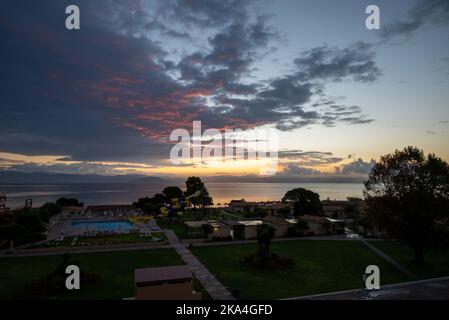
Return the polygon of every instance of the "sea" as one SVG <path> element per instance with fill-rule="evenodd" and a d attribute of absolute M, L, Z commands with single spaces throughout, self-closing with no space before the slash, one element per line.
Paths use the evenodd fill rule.
<path fill-rule="evenodd" d="M 150 197 L 159 192 L 167 185 L 131 183 L 84 183 L 82 184 L 6 184 L 0 185 L 0 195 L 6 195 L 6 205 L 12 209 L 23 207 L 26 199 L 32 199 L 33 207 L 37 207 L 49 202 L 54 202 L 61 197 L 76 198 L 85 205 L 130 204 L 142 197 Z M 205 184 L 216 205 L 224 205 L 234 199 L 244 199 L 248 201 L 273 201 L 280 200 L 287 191 L 296 188 L 304 188 L 309 189 L 319 194 L 321 199 L 344 200 L 348 197 L 362 197 L 363 185 L 356 183 L 235 183 L 212 182 Z"/>

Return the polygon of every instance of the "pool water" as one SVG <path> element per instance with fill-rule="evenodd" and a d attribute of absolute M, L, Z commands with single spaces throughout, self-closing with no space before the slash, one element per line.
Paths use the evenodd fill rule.
<path fill-rule="evenodd" d="M 87 221 L 83 222 L 72 222 L 70 226 L 76 230 L 83 231 L 129 231 L 132 227 L 132 223 L 125 221 Z"/>

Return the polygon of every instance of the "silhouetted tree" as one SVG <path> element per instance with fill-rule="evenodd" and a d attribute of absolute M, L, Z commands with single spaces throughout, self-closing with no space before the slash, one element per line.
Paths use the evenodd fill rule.
<path fill-rule="evenodd" d="M 270 257 L 270 247 L 272 239 L 275 237 L 275 230 L 273 226 L 269 224 L 262 224 L 257 226 L 257 237 L 259 249 L 258 253 L 259 259 L 264 262 L 268 261 Z"/>
<path fill-rule="evenodd" d="M 54 203 L 46 203 L 38 209 L 38 213 L 41 220 L 44 222 L 48 223 L 51 217 L 52 217 L 60 213 L 61 211 L 61 207 L 58 205 Z"/>
<path fill-rule="evenodd" d="M 296 216 L 308 214 L 313 215 L 322 215 L 323 211 L 323 208 L 321 203 L 319 194 L 309 190 L 302 188 L 297 188 L 287 192 L 282 199 L 283 202 L 288 202 L 290 201 L 294 203 L 294 215 Z"/>
<path fill-rule="evenodd" d="M 207 189 L 202 181 L 199 177 L 189 177 L 186 181 L 186 187 L 185 196 L 189 198 L 194 207 L 195 212 L 198 205 L 203 209 L 205 207 L 213 204 L 212 198 L 209 194 Z"/>
<path fill-rule="evenodd" d="M 57 205 L 61 207 L 66 207 L 70 206 L 83 207 L 83 203 L 74 198 L 70 198 L 60 197 L 56 202 Z"/>
<path fill-rule="evenodd" d="M 414 147 L 408 147 L 401 151 L 397 150 L 392 154 L 382 156 L 379 163 L 374 166 L 365 185 L 364 195 L 368 206 L 368 214 L 372 221 L 385 230 L 393 237 L 407 241 L 414 251 L 416 263 L 424 263 L 423 253 L 425 248 L 433 242 L 442 242 L 445 237 L 440 234 L 446 234 L 449 226 L 449 166 L 446 162 L 432 154 L 425 156 L 423 151 Z"/>
<path fill-rule="evenodd" d="M 165 196 L 167 200 L 167 202 L 169 202 L 174 198 L 178 198 L 183 196 L 183 192 L 179 187 L 175 186 L 170 186 L 165 188 L 164 188 L 162 192 Z"/>
<path fill-rule="evenodd" d="M 148 198 L 150 197 L 139 198 L 138 201 L 133 203 L 133 206 L 141 210 L 144 214 L 158 213 L 160 209 L 164 205 L 166 201 L 166 197 L 163 194 L 159 193 L 152 196 L 154 197 Z"/>

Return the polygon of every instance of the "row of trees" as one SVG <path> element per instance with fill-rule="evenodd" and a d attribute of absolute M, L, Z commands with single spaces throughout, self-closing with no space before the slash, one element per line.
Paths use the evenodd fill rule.
<path fill-rule="evenodd" d="M 52 217 L 60 213 L 63 207 L 72 206 L 83 206 L 83 203 L 79 202 L 77 199 L 61 197 L 54 203 L 46 203 L 42 206 L 38 208 L 25 208 L 14 210 L 12 215 L 8 216 L 2 221 L 0 223 L 0 239 L 9 241 L 9 246 L 11 250 L 16 243 L 25 244 L 40 241 L 45 239 L 46 226 Z"/>
<path fill-rule="evenodd" d="M 171 204 L 172 199 L 188 199 L 193 208 L 194 212 L 197 212 L 197 209 L 203 210 L 207 207 L 213 204 L 213 200 L 208 191 L 203 181 L 199 177 L 191 176 L 185 182 L 185 192 L 177 186 L 169 186 L 163 189 L 161 193 L 157 193 L 152 197 L 139 198 L 138 201 L 133 203 L 135 207 L 140 209 L 147 214 L 156 214 L 160 212 L 160 208 Z"/>

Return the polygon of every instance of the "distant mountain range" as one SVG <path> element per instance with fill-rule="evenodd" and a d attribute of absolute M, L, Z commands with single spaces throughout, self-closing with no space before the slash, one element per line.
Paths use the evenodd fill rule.
<path fill-rule="evenodd" d="M 42 173 L 38 172 L 32 173 L 28 173 L 12 171 L 0 171 L 0 184 L 57 184 L 90 183 L 132 183 L 168 185 L 183 185 L 187 177 L 163 177 L 139 175 L 119 175 L 111 176 L 91 174 L 73 174 L 51 173 Z M 356 176 L 337 174 L 322 174 L 318 175 L 290 176 L 279 175 L 269 176 L 248 175 L 242 176 L 223 175 L 200 177 L 207 183 L 362 183 L 366 176 L 356 175 Z"/>
<path fill-rule="evenodd" d="M 72 174 L 50 173 L 41 173 L 37 172 L 33 173 L 27 173 L 11 171 L 0 171 L 0 184 L 56 184 L 79 183 L 154 183 L 163 184 L 170 183 L 170 180 L 159 177 L 139 175 L 118 175 L 112 176 L 89 174 Z"/>
<path fill-rule="evenodd" d="M 205 177 L 204 180 L 205 182 L 214 183 L 361 183 L 368 177 L 361 175 L 354 175 L 332 174 L 322 174 L 318 175 L 288 176 L 281 175 L 265 176 L 251 175 L 239 176 L 237 177 L 228 175 L 224 175 Z"/>

